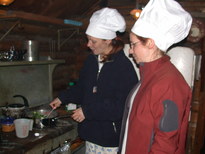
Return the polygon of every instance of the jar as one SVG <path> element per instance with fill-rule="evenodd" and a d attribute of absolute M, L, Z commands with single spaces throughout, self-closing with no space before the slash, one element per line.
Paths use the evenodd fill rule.
<path fill-rule="evenodd" d="M 1 120 L 2 132 L 10 132 L 14 131 L 15 128 L 14 123 L 14 119 L 10 117 L 7 117 Z"/>

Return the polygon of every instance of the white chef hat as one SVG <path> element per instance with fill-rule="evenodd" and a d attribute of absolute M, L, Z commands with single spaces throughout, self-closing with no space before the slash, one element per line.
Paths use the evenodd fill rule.
<path fill-rule="evenodd" d="M 126 24 L 124 19 L 120 13 L 115 9 L 112 9 L 107 7 L 102 9 L 101 9 L 93 13 L 92 17 L 90 18 L 90 22 L 86 31 L 86 34 L 97 38 L 104 39 L 112 39 L 116 37 L 116 33 L 117 31 L 122 32 L 124 32 L 126 27 Z"/>
<path fill-rule="evenodd" d="M 152 38 L 159 49 L 163 50 L 161 51 L 166 51 L 170 46 L 181 41 L 182 40 L 186 38 L 189 33 L 191 26 L 192 22 L 192 18 L 189 13 L 184 10 L 179 3 L 173 0 L 150 0 L 143 10 L 139 18 L 135 23 L 131 30 L 134 33 L 139 36 L 147 38 Z"/>

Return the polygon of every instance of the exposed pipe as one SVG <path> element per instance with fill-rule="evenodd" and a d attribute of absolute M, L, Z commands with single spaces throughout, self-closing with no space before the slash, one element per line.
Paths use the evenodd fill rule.
<path fill-rule="evenodd" d="M 16 21 L 18 22 L 15 22 L 13 26 L 0 38 L 0 42 L 1 41 L 15 28 L 19 23 L 20 25 L 20 21 Z"/>

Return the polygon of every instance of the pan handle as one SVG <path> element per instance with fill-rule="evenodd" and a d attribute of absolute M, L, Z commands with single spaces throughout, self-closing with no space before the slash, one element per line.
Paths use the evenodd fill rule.
<path fill-rule="evenodd" d="M 69 114 L 70 115 L 66 115 L 55 117 L 55 119 L 57 119 L 68 118 L 72 116 Z"/>

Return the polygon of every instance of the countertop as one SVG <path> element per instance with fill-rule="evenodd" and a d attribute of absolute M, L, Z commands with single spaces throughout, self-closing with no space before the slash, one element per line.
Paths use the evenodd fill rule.
<path fill-rule="evenodd" d="M 15 152 L 15 154 L 24 154 L 48 153 L 58 147 L 63 145 L 65 141 L 69 142 L 74 141 L 77 137 L 77 124 L 70 118 L 63 119 L 69 122 L 66 125 L 54 127 L 53 128 L 47 127 L 41 129 L 35 128 L 33 128 L 33 130 L 29 132 L 29 136 L 25 138 L 17 138 L 15 132 L 15 131 L 7 133 L 3 132 L 2 133 L 0 141 L 0 154 L 3 153 L 11 153 Z M 67 113 L 63 110 L 61 109 L 57 110 L 62 114 L 59 115 L 64 115 Z M 36 133 L 39 133 L 39 136 L 35 136 Z"/>

